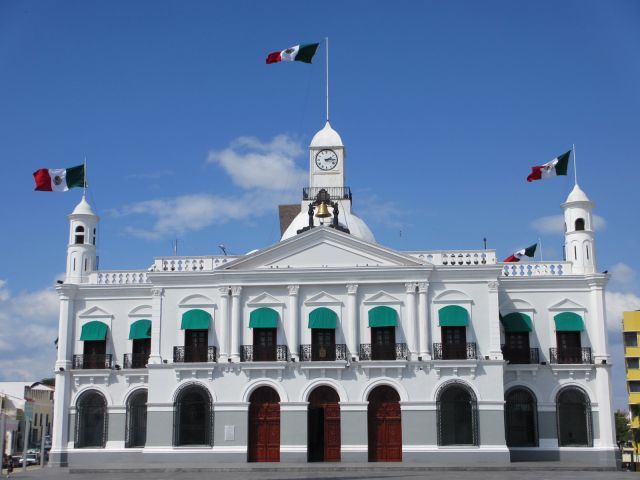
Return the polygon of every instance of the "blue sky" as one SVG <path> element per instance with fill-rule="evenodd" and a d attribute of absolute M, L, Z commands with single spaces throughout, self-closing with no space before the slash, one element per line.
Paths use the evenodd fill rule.
<path fill-rule="evenodd" d="M 546 162 L 576 144 L 580 185 L 595 203 L 600 218 L 597 245 L 599 268 L 613 273 L 607 298 L 614 349 L 619 356 L 620 335 L 615 332 L 622 309 L 640 308 L 637 201 L 639 172 L 640 78 L 640 3 L 633 1 L 346 2 L 74 1 L 22 2 L 0 2 L 0 161 L 7 179 L 0 204 L 3 232 L 0 236 L 0 361 L 12 360 L 16 371 L 2 370 L 0 379 L 46 376 L 56 330 L 55 298 L 49 289 L 66 264 L 67 215 L 80 198 L 79 189 L 62 195 L 33 192 L 32 171 L 77 165 L 87 155 L 90 184 L 89 201 L 102 218 L 99 227 L 100 266 L 104 269 L 147 268 L 156 256 L 171 254 L 171 239 L 179 238 L 181 254 L 217 254 L 221 242 L 233 253 L 243 253 L 278 241 L 277 204 L 297 200 L 306 178 L 308 142 L 324 122 L 324 48 L 320 49 L 313 65 L 295 63 L 264 65 L 266 53 L 329 36 L 331 44 L 331 121 L 347 147 L 347 179 L 354 193 L 354 208 L 367 221 L 381 244 L 400 249 L 481 248 L 483 236 L 501 258 L 542 238 L 545 259 L 561 259 L 563 237 L 554 218 L 572 186 L 572 177 L 526 184 L 529 167 Z M 619 357 L 615 393 L 617 406 L 625 404 Z M 37 359 L 28 353 L 37 337 Z M 30 325 L 23 334 L 16 333 L 18 324 Z"/>

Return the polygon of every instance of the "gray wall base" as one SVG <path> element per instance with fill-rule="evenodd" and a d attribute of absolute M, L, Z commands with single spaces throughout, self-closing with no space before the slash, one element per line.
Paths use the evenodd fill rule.
<path fill-rule="evenodd" d="M 280 463 L 307 463 L 307 452 L 280 452 Z"/>
<path fill-rule="evenodd" d="M 509 452 L 483 452 L 479 450 L 478 452 L 457 452 L 453 449 L 448 451 L 439 450 L 436 452 L 403 452 L 402 459 L 403 463 L 408 463 L 415 462 L 431 464 L 435 466 L 487 465 L 498 466 L 510 465 L 510 459 Z"/>
<path fill-rule="evenodd" d="M 519 449 L 510 451 L 511 462 L 557 461 L 561 462 L 578 464 L 587 467 L 616 467 L 615 454 L 615 450 L 595 451 L 586 447 L 583 451 L 540 450 L 536 449 Z"/>

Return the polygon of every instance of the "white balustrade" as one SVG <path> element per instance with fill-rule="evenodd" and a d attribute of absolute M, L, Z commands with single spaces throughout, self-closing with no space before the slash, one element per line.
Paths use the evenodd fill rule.
<path fill-rule="evenodd" d="M 89 277 L 89 284 L 108 285 L 120 285 L 143 284 L 150 283 L 147 277 L 147 271 L 101 271 L 97 272 L 93 272 Z"/>
<path fill-rule="evenodd" d="M 493 265 L 497 263 L 494 250 L 462 250 L 458 251 L 436 251 L 414 252 L 407 252 L 412 256 L 438 266 L 476 266 Z"/>
<path fill-rule="evenodd" d="M 156 258 L 152 270 L 154 272 L 190 272 L 211 271 L 227 263 L 241 257 L 237 256 L 201 256 L 197 257 L 162 257 Z"/>
<path fill-rule="evenodd" d="M 572 264 L 569 262 L 529 262 L 525 263 L 509 263 L 503 264 L 502 277 L 524 277 L 547 276 L 562 276 L 572 274 Z"/>

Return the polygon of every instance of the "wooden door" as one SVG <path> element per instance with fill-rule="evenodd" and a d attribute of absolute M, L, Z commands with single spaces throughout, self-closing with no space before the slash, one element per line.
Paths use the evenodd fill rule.
<path fill-rule="evenodd" d="M 335 361 L 335 329 L 312 329 L 312 361 Z"/>
<path fill-rule="evenodd" d="M 208 329 L 199 329 L 197 330 L 185 330 L 185 362 L 207 362 L 208 338 Z"/>
<path fill-rule="evenodd" d="M 556 331 L 557 343 L 557 349 L 558 363 L 563 363 L 567 364 L 572 363 L 582 363 L 581 346 L 581 336 L 580 332 L 566 331 Z"/>
<path fill-rule="evenodd" d="M 330 387 L 322 386 L 314 389 L 309 398 L 308 417 L 308 461 L 312 462 L 321 461 L 333 462 L 340 461 L 341 443 L 340 416 L 339 395 Z"/>
<path fill-rule="evenodd" d="M 369 461 L 380 462 L 402 461 L 402 441 L 401 414 L 398 393 L 390 387 L 382 386 L 374 389 L 369 396 L 368 419 Z"/>
<path fill-rule="evenodd" d="M 334 402 L 332 403 L 327 403 L 324 407 L 324 461 L 329 462 L 339 462 L 341 459 L 341 438 L 340 415 L 340 407 L 338 402 Z"/>
<path fill-rule="evenodd" d="M 277 328 L 253 328 L 253 337 L 254 361 L 276 361 L 277 357 Z"/>
<path fill-rule="evenodd" d="M 371 327 L 372 353 L 372 360 L 396 360 L 395 329 L 395 327 Z"/>
<path fill-rule="evenodd" d="M 509 362 L 513 364 L 526 364 L 530 363 L 529 332 L 506 332 L 505 337 L 505 344 Z"/>
<path fill-rule="evenodd" d="M 466 327 L 442 327 L 441 331 L 442 333 L 442 339 L 443 359 L 466 359 L 467 355 L 466 350 Z"/>
<path fill-rule="evenodd" d="M 249 413 L 249 437 L 248 460 L 251 462 L 279 462 L 280 458 L 280 414 L 279 397 L 277 393 L 269 387 L 260 387 L 251 395 Z"/>

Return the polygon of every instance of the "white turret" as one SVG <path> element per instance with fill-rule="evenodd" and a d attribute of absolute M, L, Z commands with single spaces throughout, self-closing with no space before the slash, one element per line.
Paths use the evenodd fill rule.
<path fill-rule="evenodd" d="M 93 211 L 83 195 L 80 202 L 68 217 L 70 224 L 66 274 L 66 279 L 65 283 L 83 283 L 87 279 L 89 273 L 95 270 L 97 266 L 96 247 L 96 229 L 99 218 Z"/>
<path fill-rule="evenodd" d="M 565 259 L 573 263 L 573 272 L 579 274 L 594 273 L 596 269 L 595 235 L 594 235 L 592 210 L 594 205 L 576 183 L 565 203 L 561 205 L 564 210 L 565 232 Z"/>

